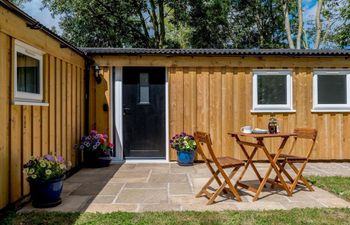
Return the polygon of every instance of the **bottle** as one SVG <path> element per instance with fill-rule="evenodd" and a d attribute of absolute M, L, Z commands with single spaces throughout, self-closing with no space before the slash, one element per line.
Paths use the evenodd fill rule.
<path fill-rule="evenodd" d="M 272 134 L 276 134 L 277 132 L 277 120 L 272 113 L 271 116 L 269 120 L 268 127 L 269 133 Z"/>

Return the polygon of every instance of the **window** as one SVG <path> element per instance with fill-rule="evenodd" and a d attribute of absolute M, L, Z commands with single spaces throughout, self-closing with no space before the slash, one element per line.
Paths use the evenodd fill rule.
<path fill-rule="evenodd" d="M 350 86 L 350 71 L 338 70 L 315 70 L 313 78 L 313 110 L 328 111 L 333 111 L 350 110 L 350 100 L 349 102 L 350 92 L 349 88 Z"/>
<path fill-rule="evenodd" d="M 17 40 L 15 41 L 14 70 L 14 95 L 15 101 L 32 102 L 43 102 L 43 52 Z"/>
<path fill-rule="evenodd" d="M 292 84 L 291 71 L 287 70 L 253 70 L 253 111 L 269 112 L 288 111 L 292 111 Z"/>
<path fill-rule="evenodd" d="M 149 74 L 147 73 L 140 73 L 139 91 L 139 103 L 142 104 L 149 104 Z"/>

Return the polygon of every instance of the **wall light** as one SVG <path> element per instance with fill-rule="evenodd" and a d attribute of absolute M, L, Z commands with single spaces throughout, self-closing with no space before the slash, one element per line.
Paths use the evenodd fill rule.
<path fill-rule="evenodd" d="M 95 75 L 95 79 L 98 84 L 100 84 L 102 80 L 100 73 L 100 69 L 101 70 L 99 66 L 100 65 L 95 64 L 94 69 Z"/>

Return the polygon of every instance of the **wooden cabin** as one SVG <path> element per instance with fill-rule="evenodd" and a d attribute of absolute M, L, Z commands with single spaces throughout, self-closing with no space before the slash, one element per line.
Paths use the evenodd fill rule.
<path fill-rule="evenodd" d="M 295 127 L 310 127 L 318 129 L 319 133 L 316 146 L 311 158 L 317 161 L 350 160 L 350 50 L 231 50 L 209 49 L 196 50 L 138 49 L 84 49 L 100 68 L 99 74 L 103 81 L 99 84 L 93 80 L 97 73 L 90 76 L 90 126 L 109 133 L 118 145 L 115 151 L 117 159 L 141 159 L 176 160 L 176 152 L 169 148 L 168 141 L 172 136 L 183 131 L 191 134 L 197 130 L 210 133 L 216 153 L 220 156 L 231 156 L 244 159 L 239 147 L 227 133 L 239 131 L 242 126 L 249 125 L 259 128 L 266 128 L 272 113 L 277 119 L 282 132 L 292 132 Z M 263 152 L 258 152 L 255 160 L 264 160 Z M 278 139 L 268 143 L 270 148 L 280 143 Z M 103 105 L 108 105 L 109 111 L 103 112 Z M 302 155 L 301 148 L 297 148 L 297 154 Z"/>
<path fill-rule="evenodd" d="M 0 126 L 0 209 L 16 201 L 29 193 L 29 187 L 22 172 L 23 164 L 29 160 L 32 155 L 38 156 L 50 153 L 61 155 L 68 160 L 75 166 L 79 163 L 79 154 L 74 150 L 74 146 L 85 131 L 85 84 L 84 80 L 86 56 L 83 52 L 68 43 L 8 2 L 0 0 Z"/>
<path fill-rule="evenodd" d="M 49 153 L 61 155 L 73 163 L 73 169 L 81 162 L 81 153 L 73 148 L 81 136 L 94 129 L 107 134 L 116 145 L 113 154 L 115 161 L 127 160 L 140 162 L 149 161 L 160 162 L 176 160 L 176 152 L 169 147 L 169 139 L 176 134 L 183 132 L 192 133 L 197 130 L 209 132 L 217 155 L 244 158 L 239 148 L 227 133 L 239 131 L 242 126 L 248 125 L 265 129 L 272 113 L 277 119 L 282 132 L 292 132 L 295 127 L 314 127 L 319 131 L 316 148 L 312 155 L 312 160 L 335 161 L 350 160 L 350 50 L 281 50 L 166 49 L 133 49 L 91 48 L 79 49 L 52 32 L 7 1 L 0 0 L 0 103 L 1 107 L 0 114 L 0 185 L 0 209 L 19 200 L 30 192 L 22 170 L 23 164 L 32 156 L 39 156 Z M 279 140 L 267 142 L 270 148 L 276 146 Z M 264 160 L 263 153 L 258 152 L 255 160 Z"/>

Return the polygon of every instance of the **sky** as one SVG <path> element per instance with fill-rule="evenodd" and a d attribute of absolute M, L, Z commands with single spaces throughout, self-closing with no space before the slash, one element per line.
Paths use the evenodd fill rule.
<path fill-rule="evenodd" d="M 41 23 L 47 27 L 51 29 L 53 26 L 56 27 L 57 30 L 60 35 L 62 32 L 62 31 L 59 27 L 59 17 L 57 17 L 53 18 L 50 13 L 50 11 L 46 8 L 45 8 L 41 10 L 42 7 L 41 0 L 33 0 L 31 1 L 26 3 L 20 8 L 32 17 L 37 20 Z"/>
<path fill-rule="evenodd" d="M 59 24 L 60 18 L 58 17 L 53 18 L 51 15 L 49 10 L 45 8 L 41 10 L 42 7 L 41 0 L 33 0 L 31 1 L 26 3 L 21 7 L 24 11 L 44 25 L 49 28 L 56 27 L 57 30 L 60 35 L 63 31 L 59 28 Z M 303 0 L 304 16 L 305 20 L 310 19 L 310 17 L 314 18 L 317 4 L 317 0 Z"/>

